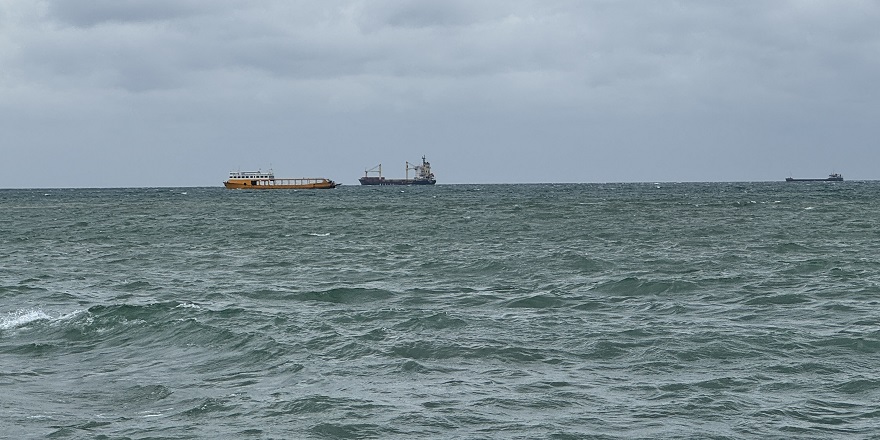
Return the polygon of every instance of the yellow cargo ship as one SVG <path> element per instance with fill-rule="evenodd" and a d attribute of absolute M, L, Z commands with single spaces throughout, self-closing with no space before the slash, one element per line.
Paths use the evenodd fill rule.
<path fill-rule="evenodd" d="M 228 181 L 222 182 L 227 189 L 331 189 L 340 185 L 331 179 L 321 178 L 275 178 L 274 174 L 271 170 L 267 172 L 257 171 L 244 171 L 230 172 Z"/>

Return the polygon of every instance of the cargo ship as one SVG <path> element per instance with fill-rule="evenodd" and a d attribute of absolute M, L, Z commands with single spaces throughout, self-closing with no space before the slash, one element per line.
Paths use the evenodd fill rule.
<path fill-rule="evenodd" d="M 358 180 L 363 185 L 434 185 L 436 181 L 432 172 L 430 164 L 423 155 L 421 165 L 406 162 L 406 178 L 402 179 L 387 179 L 382 176 L 382 165 L 380 164 L 372 168 L 365 171 L 365 175 Z M 411 180 L 409 177 L 409 170 L 415 170 L 415 175 Z M 376 176 L 370 176 L 370 173 L 376 173 Z"/>
<path fill-rule="evenodd" d="M 228 189 L 329 189 L 336 188 L 339 184 L 330 179 L 322 178 L 276 178 L 271 168 L 268 172 L 256 171 L 235 171 L 229 173 L 229 179 L 222 184 Z"/>
<path fill-rule="evenodd" d="M 842 175 L 838 173 L 832 173 L 826 178 L 798 178 L 788 177 L 784 180 L 787 182 L 811 182 L 820 181 L 841 182 L 844 180 Z"/>

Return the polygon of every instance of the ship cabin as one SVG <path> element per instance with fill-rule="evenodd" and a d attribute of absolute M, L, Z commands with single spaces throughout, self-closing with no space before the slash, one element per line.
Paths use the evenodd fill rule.
<path fill-rule="evenodd" d="M 257 170 L 259 171 L 234 171 L 229 173 L 229 179 L 275 179 L 274 174 L 272 170 L 267 171 L 269 172 L 264 172 Z"/>

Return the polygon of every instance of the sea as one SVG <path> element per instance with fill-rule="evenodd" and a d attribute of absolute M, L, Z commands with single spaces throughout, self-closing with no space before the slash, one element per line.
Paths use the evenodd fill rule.
<path fill-rule="evenodd" d="M 21 439 L 749 439 L 880 438 L 880 181 L 787 183 L 781 182 L 453 185 L 254 191 L 214 188 L 0 189 L 0 438 Z"/>

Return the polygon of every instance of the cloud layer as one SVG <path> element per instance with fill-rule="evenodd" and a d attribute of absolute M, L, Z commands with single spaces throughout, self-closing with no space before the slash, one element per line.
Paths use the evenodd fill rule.
<path fill-rule="evenodd" d="M 159 1 L 103 0 L 86 2 L 6 0 L 0 3 L 0 116 L 5 122 L 0 138 L 5 152 L 0 186 L 101 186 L 216 185 L 229 169 L 273 166 L 290 174 L 321 174 L 349 183 L 375 162 L 402 163 L 427 153 L 443 182 L 483 182 L 697 180 L 775 180 L 789 172 L 826 173 L 832 167 L 853 177 L 877 178 L 867 163 L 874 158 L 880 92 L 875 84 L 880 70 L 880 5 L 870 1 L 711 2 L 701 1 L 444 1 Z M 45 168 L 50 180 L 30 181 L 26 169 Z"/>

